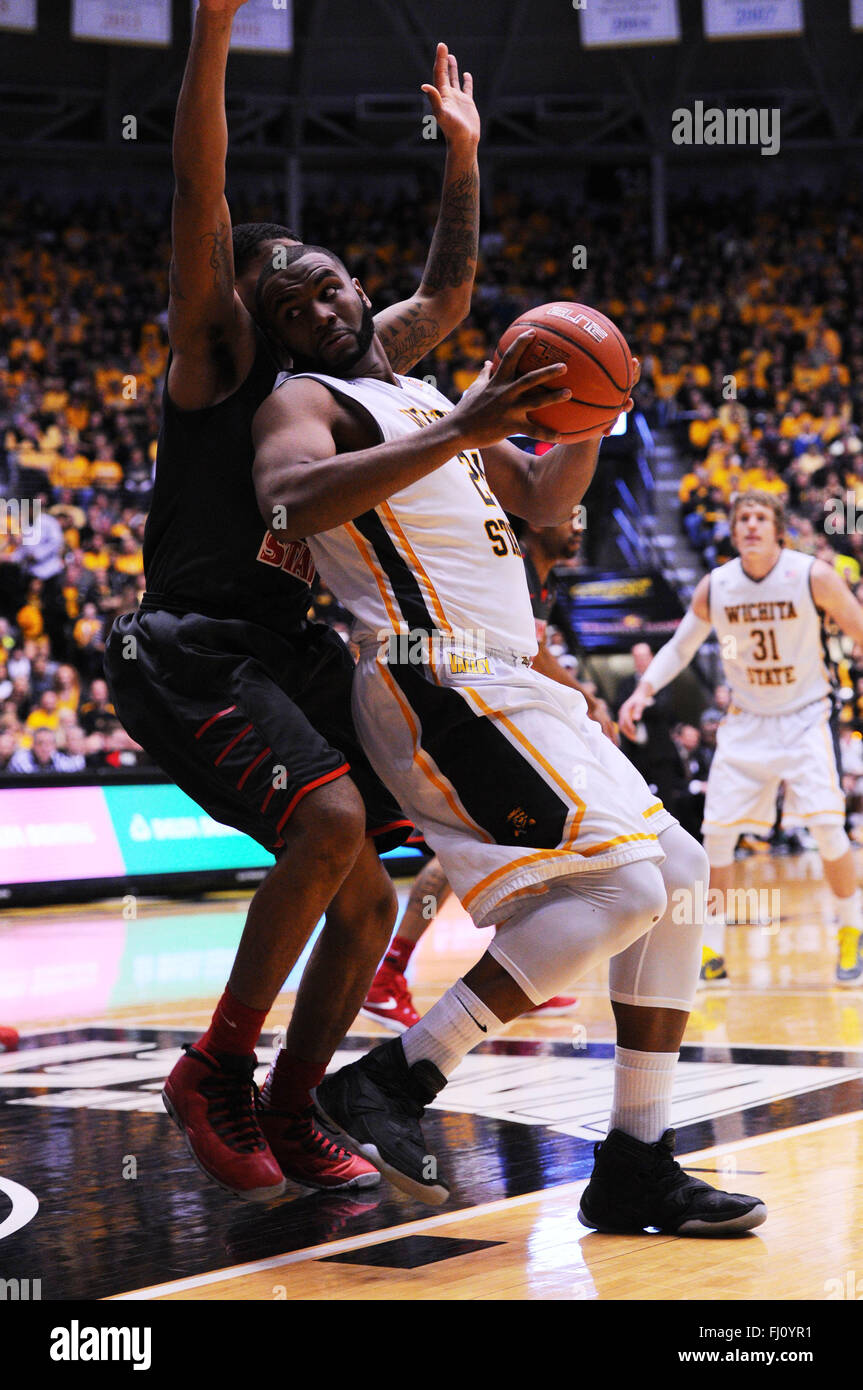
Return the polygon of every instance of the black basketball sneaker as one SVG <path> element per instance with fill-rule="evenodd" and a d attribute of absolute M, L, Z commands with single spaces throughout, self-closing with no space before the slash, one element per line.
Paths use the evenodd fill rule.
<path fill-rule="evenodd" d="M 396 1186 L 423 1203 L 440 1206 L 449 1196 L 448 1186 L 437 1176 L 437 1158 L 429 1152 L 419 1123 L 425 1108 L 445 1085 L 447 1080 L 433 1063 L 423 1059 L 409 1067 L 400 1037 L 379 1045 L 359 1060 L 324 1078 L 313 1094 L 322 1122 L 354 1151 L 360 1153 Z"/>
<path fill-rule="evenodd" d="M 768 1213 L 764 1203 L 755 1197 L 723 1192 L 685 1173 L 674 1158 L 675 1132 L 667 1129 L 658 1142 L 648 1145 L 615 1128 L 594 1148 L 595 1164 L 591 1179 L 582 1196 L 579 1217 L 583 1224 L 605 1233 L 637 1233 L 650 1226 L 666 1234 L 686 1236 L 723 1236 L 745 1232 L 763 1223 Z"/>

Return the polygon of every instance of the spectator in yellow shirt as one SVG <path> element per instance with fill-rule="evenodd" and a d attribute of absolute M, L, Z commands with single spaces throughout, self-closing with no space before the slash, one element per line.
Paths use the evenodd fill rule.
<path fill-rule="evenodd" d="M 689 440 L 692 447 L 700 453 L 706 452 L 713 435 L 720 427 L 720 423 L 711 405 L 705 400 L 698 407 L 695 418 L 689 425 Z"/>
<path fill-rule="evenodd" d="M 16 622 L 24 642 L 41 637 L 44 632 L 44 620 L 41 602 L 41 580 L 33 579 L 29 587 L 26 602 L 18 611 L 16 615 Z"/>
<path fill-rule="evenodd" d="M 678 491 L 678 497 L 681 504 L 686 505 L 699 488 L 707 485 L 708 479 L 708 471 L 704 463 L 698 463 L 681 479 Z"/>
<path fill-rule="evenodd" d="M 723 437 L 727 443 L 734 445 L 738 443 L 743 435 L 749 433 L 749 418 L 747 409 L 737 400 L 731 400 L 723 403 L 718 412 L 718 417 L 722 431 Z"/>
<path fill-rule="evenodd" d="M 788 486 L 772 463 L 766 462 L 762 468 L 762 478 L 758 485 L 759 489 L 782 498 L 787 498 L 788 492 Z"/>
<path fill-rule="evenodd" d="M 79 653 L 79 665 L 86 676 L 91 680 L 97 677 L 101 673 L 104 648 L 104 619 L 99 613 L 95 603 L 88 602 L 83 605 L 82 616 L 75 624 L 73 631 L 73 637 Z"/>
<path fill-rule="evenodd" d="M 89 469 L 89 483 L 93 487 L 111 492 L 115 492 L 120 486 L 123 480 L 122 469 L 116 460 L 112 457 L 110 445 L 106 444 L 97 448 L 96 455 Z"/>
<path fill-rule="evenodd" d="M 72 665 L 63 664 L 58 667 L 55 680 L 58 712 L 66 710 L 76 714 L 80 700 L 81 685 L 78 673 Z"/>
<path fill-rule="evenodd" d="M 814 428 L 822 445 L 827 446 L 841 434 L 843 427 L 843 421 L 839 413 L 835 402 L 831 400 L 825 400 L 822 406 L 821 418 L 814 421 Z"/>
<path fill-rule="evenodd" d="M 24 727 L 26 732 L 31 738 L 36 729 L 47 728 L 55 732 L 59 729 L 60 721 L 60 712 L 58 706 L 58 697 L 56 692 L 52 690 L 45 690 L 41 696 L 37 705 L 26 718 Z"/>
<path fill-rule="evenodd" d="M 143 556 L 141 548 L 135 538 L 130 534 L 126 534 L 120 540 L 120 552 L 114 562 L 114 569 L 121 574 L 131 576 L 143 573 Z"/>
<path fill-rule="evenodd" d="M 733 453 L 729 449 L 727 457 L 718 467 L 714 466 L 710 472 L 710 484 L 721 492 L 724 501 L 726 505 L 730 503 L 732 496 L 740 490 L 743 473 L 743 463 L 739 454 Z"/>
<path fill-rule="evenodd" d="M 90 466 L 88 459 L 79 451 L 71 440 L 67 440 L 62 446 L 51 470 L 51 484 L 58 489 L 66 488 L 77 490 L 88 486 Z"/>
<path fill-rule="evenodd" d="M 813 417 L 805 409 L 803 401 L 798 397 L 794 397 L 791 401 L 788 411 L 784 414 L 780 426 L 780 436 L 785 437 L 795 438 L 812 432 Z"/>
<path fill-rule="evenodd" d="M 665 356 L 660 363 L 658 357 L 653 358 L 653 384 L 658 398 L 663 401 L 672 401 L 680 388 L 683 374 L 677 369 L 673 357 Z"/>

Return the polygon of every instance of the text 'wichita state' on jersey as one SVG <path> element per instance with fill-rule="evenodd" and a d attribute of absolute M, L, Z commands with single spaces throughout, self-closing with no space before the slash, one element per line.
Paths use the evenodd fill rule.
<path fill-rule="evenodd" d="M 718 636 L 725 675 L 737 707 L 755 714 L 789 713 L 830 693 L 831 683 L 824 656 L 822 618 L 811 595 L 810 576 L 813 557 L 784 548 L 772 570 L 759 581 L 746 575 L 739 557 L 710 573 L 710 619 Z"/>
<path fill-rule="evenodd" d="M 469 649 L 481 643 L 531 657 L 538 651 L 522 553 L 511 526 L 487 481 L 479 451 L 467 450 L 347 524 L 307 539 L 321 579 L 356 617 L 355 636 L 360 640 L 386 632 L 442 632 Z M 338 396 L 356 400 L 377 423 L 383 443 L 402 438 L 451 412 L 452 404 L 431 386 L 413 378 L 398 377 L 399 385 L 371 378 L 345 380 L 311 373 Z"/>

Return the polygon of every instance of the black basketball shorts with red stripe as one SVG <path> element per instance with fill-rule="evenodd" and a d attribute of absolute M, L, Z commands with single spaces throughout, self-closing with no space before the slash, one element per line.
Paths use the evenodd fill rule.
<path fill-rule="evenodd" d="M 143 609 L 117 619 L 106 646 L 105 670 L 117 716 L 130 734 L 174 782 L 215 819 L 249 835 L 275 855 L 284 845 L 283 833 L 296 807 L 310 791 L 349 773 L 365 802 L 368 831 L 380 852 L 403 843 L 413 828 L 372 769 L 360 747 L 351 716 L 351 687 L 354 665 L 342 639 L 321 624 L 308 624 L 289 637 L 246 621 Z"/>

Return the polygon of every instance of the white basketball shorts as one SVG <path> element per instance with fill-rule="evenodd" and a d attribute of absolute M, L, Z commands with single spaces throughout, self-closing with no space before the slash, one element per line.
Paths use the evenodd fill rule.
<path fill-rule="evenodd" d="M 780 781 L 786 784 L 783 812 L 783 825 L 845 825 L 845 797 L 841 787 L 832 700 L 825 696 L 789 714 L 757 715 L 732 708 L 719 724 L 716 749 L 708 777 L 702 832 L 732 827 L 742 832 L 764 833 L 771 829 L 775 823 L 777 795 Z"/>
<path fill-rule="evenodd" d="M 664 860 L 657 836 L 675 821 L 633 766 L 590 717 L 582 694 L 536 673 L 530 666 L 488 655 L 479 660 L 447 654 L 430 665 L 387 663 L 382 653 L 367 648 L 361 656 L 354 683 L 353 712 L 360 739 L 376 771 L 441 860 L 452 887 L 478 926 L 504 921 L 524 896 L 544 892 L 552 879 L 616 867 L 637 860 Z"/>

